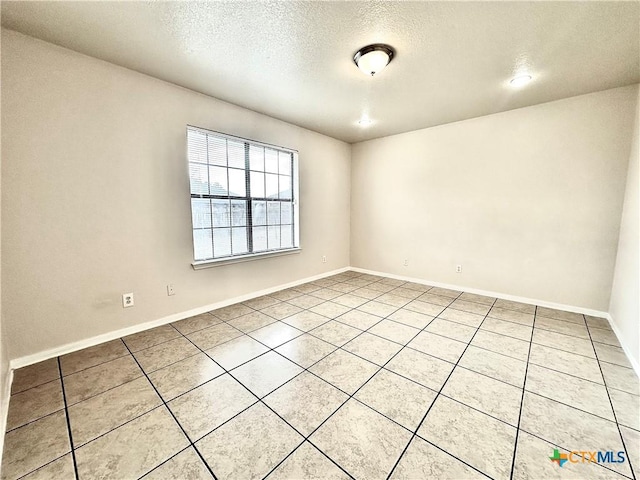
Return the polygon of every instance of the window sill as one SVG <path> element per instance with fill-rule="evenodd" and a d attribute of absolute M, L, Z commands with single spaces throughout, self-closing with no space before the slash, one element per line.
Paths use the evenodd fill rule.
<path fill-rule="evenodd" d="M 222 266 L 237 263 L 241 263 L 268 258 L 301 253 L 301 248 L 291 248 L 291 249 L 268 252 L 254 254 L 235 257 L 230 257 L 218 259 L 194 262 L 191 265 L 194 270 L 198 270 Z"/>

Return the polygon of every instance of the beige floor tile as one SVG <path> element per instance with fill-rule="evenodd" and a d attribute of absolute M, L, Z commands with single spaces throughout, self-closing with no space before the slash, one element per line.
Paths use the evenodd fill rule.
<path fill-rule="evenodd" d="M 78 472 L 80 479 L 111 478 L 116 471 L 118 479 L 139 478 L 189 445 L 184 435 L 169 412 L 162 406 L 114 430 L 92 442 L 76 450 L 76 456 Z"/>
<path fill-rule="evenodd" d="M 552 318 L 580 324 L 584 324 L 585 323 L 583 315 L 578 313 L 568 312 L 550 308 L 542 307 L 537 307 L 536 314 L 537 315 L 545 317 Z"/>
<path fill-rule="evenodd" d="M 473 371 L 505 382 L 519 388 L 523 388 L 527 363 L 504 355 L 470 345 L 460 360 L 458 365 Z"/>
<path fill-rule="evenodd" d="M 2 461 L 2 479 L 16 479 L 52 461 L 70 451 L 70 445 L 65 415 L 64 411 L 60 411 L 7 433 L 5 437 L 4 450 Z"/>
<path fill-rule="evenodd" d="M 185 337 L 180 337 L 150 348 L 138 351 L 133 353 L 136 359 L 147 374 L 164 367 L 199 353 L 199 349 L 195 346 Z"/>
<path fill-rule="evenodd" d="M 302 437 L 270 410 L 262 404 L 258 403 L 199 441 L 196 446 L 212 469 L 218 479 L 260 479 L 266 475 L 303 441 Z"/>
<path fill-rule="evenodd" d="M 199 353 L 149 374 L 149 378 L 164 400 L 168 401 L 224 373 L 224 370 L 203 353 Z"/>
<path fill-rule="evenodd" d="M 391 294 L 386 294 L 375 300 L 372 300 L 356 308 L 359 310 L 383 318 L 387 317 L 403 305 L 409 302 L 409 300 L 402 297 L 393 297 L 393 300 L 384 297 Z M 395 306 L 389 303 L 394 300 Z"/>
<path fill-rule="evenodd" d="M 586 323 L 589 329 L 594 328 L 600 328 L 608 330 L 612 330 L 610 324 L 608 320 L 604 318 L 596 317 L 585 315 Z"/>
<path fill-rule="evenodd" d="M 303 310 L 301 308 L 291 304 L 284 302 L 279 304 L 268 307 L 261 310 L 261 312 L 269 316 L 278 320 L 282 320 L 285 318 L 300 312 Z"/>
<path fill-rule="evenodd" d="M 405 289 L 409 289 L 415 291 L 419 293 L 424 293 L 428 291 L 432 288 L 430 285 L 423 284 L 411 282 L 407 282 L 403 284 L 401 288 Z"/>
<path fill-rule="evenodd" d="M 622 450 L 622 442 L 615 423 L 529 392 L 525 392 L 522 410 L 520 428 L 553 444 L 568 449 L 575 449 L 575 446 L 584 444 L 586 438 L 593 449 L 618 451 Z M 629 464 L 617 464 L 610 467 L 615 470 L 630 476 Z"/>
<path fill-rule="evenodd" d="M 275 298 L 281 301 L 286 301 L 292 298 L 294 298 L 298 296 L 303 295 L 303 293 L 298 291 L 291 288 L 283 290 L 273 293 L 272 292 L 269 296 L 273 298 Z"/>
<path fill-rule="evenodd" d="M 411 301 L 413 299 L 394 294 L 395 291 L 391 291 L 380 296 L 368 304 L 362 305 L 369 308 L 361 308 L 361 310 L 378 315 L 378 316 L 385 317 L 397 309 L 402 307 Z M 375 307 L 380 310 L 377 312 Z"/>
<path fill-rule="evenodd" d="M 49 382 L 13 395 L 10 398 L 7 420 L 7 430 L 11 430 L 50 414 L 64 408 L 64 404 L 61 383 L 59 379 Z"/>
<path fill-rule="evenodd" d="M 18 369 L 14 371 L 14 376 L 11 388 L 11 393 L 15 394 L 28 389 L 51 381 L 60 377 L 57 358 L 53 358 L 42 362 Z"/>
<path fill-rule="evenodd" d="M 403 347 L 398 344 L 377 336 L 365 332 L 360 335 L 341 347 L 345 350 L 361 357 L 380 366 L 384 365 L 394 355 Z"/>
<path fill-rule="evenodd" d="M 230 370 L 248 361 L 253 359 L 269 350 L 270 349 L 247 335 L 243 335 L 227 342 L 226 342 L 206 351 L 206 353 L 224 368 Z"/>
<path fill-rule="evenodd" d="M 419 383 L 435 391 L 439 391 L 455 365 L 411 349 L 405 348 L 394 357 L 385 367 L 387 369 Z"/>
<path fill-rule="evenodd" d="M 487 317 L 480 327 L 480 329 L 508 336 L 529 342 L 531 340 L 532 332 L 532 327 L 502 320 L 495 319 L 490 317 Z"/>
<path fill-rule="evenodd" d="M 488 314 L 489 317 L 502 320 L 508 321 L 519 324 L 529 326 L 533 326 L 534 322 L 534 313 L 528 313 L 515 311 L 494 306 Z"/>
<path fill-rule="evenodd" d="M 213 477 L 202 460 L 192 447 L 190 447 L 172 458 L 155 469 L 143 477 L 142 480 L 212 480 Z"/>
<path fill-rule="evenodd" d="M 541 329 L 534 329 L 532 342 L 549 347 L 596 359 L 594 349 L 591 341 Z"/>
<path fill-rule="evenodd" d="M 297 479 L 320 480 L 348 480 L 350 477 L 319 451 L 309 443 L 305 442 L 268 476 L 268 480 L 290 480 Z"/>
<path fill-rule="evenodd" d="M 470 345 L 479 347 L 490 351 L 521 360 L 527 362 L 529 351 L 529 342 L 483 330 L 478 330 Z"/>
<path fill-rule="evenodd" d="M 485 316 L 454 309 L 452 308 L 446 308 L 439 316 L 438 318 L 466 325 L 474 328 L 478 328 L 484 320 Z"/>
<path fill-rule="evenodd" d="M 300 373 L 304 370 L 287 359 L 275 352 L 271 351 L 246 363 L 232 371 L 233 376 L 256 395 L 261 398 Z"/>
<path fill-rule="evenodd" d="M 338 304 L 332 301 L 328 301 L 310 309 L 310 311 L 321 315 L 331 319 L 335 318 L 351 310 L 351 308 L 343 305 Z"/>
<path fill-rule="evenodd" d="M 376 282 L 368 285 L 367 284 L 367 288 L 380 292 L 381 294 L 386 293 L 395 289 L 395 287 L 391 285 L 384 284 L 379 282 Z"/>
<path fill-rule="evenodd" d="M 276 351 L 304 368 L 309 367 L 334 351 L 337 347 L 313 336 L 308 334 L 305 334 L 297 338 L 278 347 Z"/>
<path fill-rule="evenodd" d="M 516 427 L 518 423 L 522 393 L 522 389 L 481 374 L 463 368 L 457 367 L 452 374 L 442 389 L 442 393 L 466 405 L 512 425 Z"/>
<path fill-rule="evenodd" d="M 182 335 L 171 325 L 167 324 L 124 337 L 122 339 L 129 349 L 134 352 L 157 345 L 179 337 Z"/>
<path fill-rule="evenodd" d="M 68 411 L 74 445 L 79 446 L 151 410 L 161 404 L 161 400 L 145 376 L 140 378 L 119 386 L 69 407 Z"/>
<path fill-rule="evenodd" d="M 352 394 L 366 382 L 380 367 L 370 362 L 345 351 L 337 350 L 310 368 L 310 371 L 347 393 Z"/>
<path fill-rule="evenodd" d="M 491 306 L 496 302 L 496 298 L 467 292 L 463 292 L 458 298 L 461 300 L 465 301 L 478 303 L 484 305 Z"/>
<path fill-rule="evenodd" d="M 202 437 L 257 401 L 251 393 L 229 375 L 225 374 L 167 403 L 170 409 L 191 440 L 195 441 Z"/>
<path fill-rule="evenodd" d="M 443 336 L 466 343 L 469 343 L 476 332 L 475 328 L 457 323 L 437 318 L 425 328 L 425 331 Z"/>
<path fill-rule="evenodd" d="M 459 296 L 450 306 L 450 308 L 464 311 L 480 315 L 487 315 L 491 307 L 489 305 L 485 305 L 473 302 L 462 300 Z"/>
<path fill-rule="evenodd" d="M 410 432 L 355 400 L 351 399 L 310 437 L 310 441 L 340 465 L 355 478 L 370 479 L 386 478 L 412 436 Z"/>
<path fill-rule="evenodd" d="M 374 325 L 382 320 L 382 318 L 378 316 L 358 310 L 352 310 L 336 318 L 336 321 L 353 327 L 362 330 L 366 330 L 370 328 Z"/>
<path fill-rule="evenodd" d="M 240 316 L 228 321 L 227 324 L 245 333 L 249 333 L 260 328 L 273 323 L 277 320 L 261 312 L 255 311 L 250 312 L 250 313 Z"/>
<path fill-rule="evenodd" d="M 391 341 L 399 344 L 404 345 L 414 338 L 420 331 L 417 329 L 404 324 L 385 319 L 375 325 L 368 330 L 368 332 L 374 334 Z"/>
<path fill-rule="evenodd" d="M 598 363 L 595 359 L 548 347 L 534 343 L 531 344 L 530 362 L 536 365 L 550 368 L 565 373 L 598 383 L 604 384 Z"/>
<path fill-rule="evenodd" d="M 261 296 L 241 303 L 251 308 L 256 310 L 260 310 L 264 308 L 278 304 L 281 300 L 275 298 L 270 296 Z"/>
<path fill-rule="evenodd" d="M 530 363 L 527 373 L 526 389 L 532 392 L 585 411 L 613 421 L 615 420 L 605 385 L 592 382 L 542 367 Z"/>
<path fill-rule="evenodd" d="M 457 362 L 467 346 L 467 344 L 450 338 L 428 332 L 423 330 L 418 336 L 408 343 L 407 347 L 417 350 L 453 363 Z"/>
<path fill-rule="evenodd" d="M 640 395 L 640 382 L 633 369 L 602 362 L 600 364 L 605 381 L 607 387 L 621 390 L 634 395 Z"/>
<path fill-rule="evenodd" d="M 329 288 L 323 288 L 320 290 L 315 291 L 311 293 L 310 294 L 310 295 L 321 299 L 325 301 L 334 299 L 342 294 L 341 292 L 338 292 Z"/>
<path fill-rule="evenodd" d="M 445 296 L 437 295 L 427 292 L 418 297 L 417 298 L 421 301 L 445 307 L 447 307 L 452 303 L 453 299 L 450 297 Z"/>
<path fill-rule="evenodd" d="M 391 291 L 392 294 L 412 300 L 417 298 L 424 293 L 413 289 L 407 288 L 406 289 L 404 285 Z"/>
<path fill-rule="evenodd" d="M 396 480 L 435 479 L 433 480 L 486 479 L 487 477 L 440 449 L 428 443 L 419 437 L 414 437 L 411 442 L 407 450 L 403 455 L 390 478 Z"/>
<path fill-rule="evenodd" d="M 196 331 L 216 325 L 222 322 L 222 320 L 209 313 L 205 313 L 199 315 L 193 316 L 177 322 L 173 322 L 172 325 L 177 330 L 184 335 L 187 335 Z"/>
<path fill-rule="evenodd" d="M 623 426 L 620 430 L 626 447 L 627 457 L 630 460 L 636 479 L 640 477 L 640 431 L 630 429 Z"/>
<path fill-rule="evenodd" d="M 543 317 L 538 315 L 535 321 L 535 327 L 538 328 L 552 331 L 563 334 L 585 339 L 589 339 L 589 333 L 586 326 L 561 320 Z"/>
<path fill-rule="evenodd" d="M 433 322 L 434 317 L 409 310 L 403 308 L 396 311 L 390 315 L 389 315 L 388 319 L 410 326 L 415 328 L 422 329 L 428 325 L 432 320 Z"/>
<path fill-rule="evenodd" d="M 242 335 L 242 332 L 225 323 L 222 323 L 193 333 L 188 335 L 187 338 L 199 348 L 203 350 L 207 350 L 238 337 Z"/>
<path fill-rule="evenodd" d="M 121 339 L 117 339 L 111 341 L 77 351 L 60 357 L 60 363 L 63 375 L 68 375 L 130 354 Z"/>
<path fill-rule="evenodd" d="M 462 292 L 455 290 L 439 287 L 434 287 L 429 290 L 429 293 L 445 296 L 456 299 Z"/>
<path fill-rule="evenodd" d="M 355 308 L 369 301 L 366 299 L 350 293 L 347 293 L 343 295 L 335 298 L 331 301 L 333 302 L 351 308 Z"/>
<path fill-rule="evenodd" d="M 305 333 L 280 321 L 277 322 L 263 327 L 250 333 L 249 336 L 266 345 L 271 348 L 275 348 L 290 340 L 291 340 Z"/>
<path fill-rule="evenodd" d="M 308 283 L 302 284 L 294 287 L 292 288 L 303 293 L 304 294 L 309 294 L 318 290 L 322 288 L 310 282 Z"/>
<path fill-rule="evenodd" d="M 110 389 L 128 382 L 145 375 L 132 356 L 128 354 L 127 355 L 77 372 L 64 377 L 65 394 L 68 405 L 72 405 Z"/>
<path fill-rule="evenodd" d="M 615 414 L 618 423 L 640 431 L 640 397 L 623 391 L 614 389 L 613 388 L 608 390 Z"/>
<path fill-rule="evenodd" d="M 303 372 L 303 373 L 265 397 L 264 402 L 302 434 L 306 437 L 334 412 L 347 400 L 348 396 L 311 373 Z"/>
<path fill-rule="evenodd" d="M 589 479 L 600 480 L 621 480 L 625 478 L 597 464 L 581 463 L 573 463 L 560 467 L 549 459 L 549 461 L 542 461 L 547 457 L 551 457 L 556 449 L 567 455 L 571 452 L 520 430 L 518 438 L 516 457 L 513 476 L 514 480 L 548 479 L 561 480 L 584 480 Z"/>
<path fill-rule="evenodd" d="M 69 453 L 23 477 L 21 480 L 67 480 L 75 478 L 75 474 L 72 455 Z"/>
<path fill-rule="evenodd" d="M 356 393 L 355 398 L 410 430 L 414 431 L 436 397 L 437 393 L 405 378 L 386 370 L 381 370 L 361 389 Z"/>
<path fill-rule="evenodd" d="M 211 312 L 210 313 L 224 321 L 229 321 L 238 317 L 254 312 L 253 309 L 242 304 L 234 304 L 229 306 L 218 309 Z"/>
<path fill-rule="evenodd" d="M 516 429 L 498 420 L 445 397 L 439 395 L 418 432 L 419 436 L 441 448 L 491 477 L 498 480 L 507 480 L 510 475 L 514 445 L 516 434 Z M 500 456 L 496 456 L 495 452 L 500 452 Z"/>
<path fill-rule="evenodd" d="M 417 299 L 409 303 L 403 307 L 404 309 L 427 315 L 434 317 L 438 316 L 445 308 L 444 306 L 437 305 L 430 303 L 424 302 Z"/>
<path fill-rule="evenodd" d="M 595 342 L 592 343 L 596 351 L 597 357 L 600 362 L 605 362 L 629 368 L 633 367 L 632 366 L 623 349 L 619 347 Z"/>
<path fill-rule="evenodd" d="M 496 307 L 516 311 L 525 313 L 534 314 L 536 310 L 535 305 L 532 305 L 513 301 L 500 299 L 497 299 L 494 305 Z"/>
<path fill-rule="evenodd" d="M 304 311 L 299 313 L 298 313 L 284 319 L 283 322 L 293 327 L 306 332 L 321 325 L 329 320 L 328 318 L 313 312 L 309 311 Z"/>
<path fill-rule="evenodd" d="M 308 332 L 312 335 L 336 346 L 341 346 L 354 338 L 358 335 L 362 333 L 362 331 L 348 325 L 338 322 L 334 320 L 326 323 Z"/>
<path fill-rule="evenodd" d="M 305 309 L 311 308 L 320 304 L 326 300 L 310 295 L 301 295 L 303 296 L 296 297 L 287 301 L 289 303 L 298 307 Z"/>
<path fill-rule="evenodd" d="M 355 285 L 354 285 L 347 283 L 339 283 L 333 285 L 329 288 L 335 291 L 337 291 L 343 294 L 347 294 L 362 287 Z"/>

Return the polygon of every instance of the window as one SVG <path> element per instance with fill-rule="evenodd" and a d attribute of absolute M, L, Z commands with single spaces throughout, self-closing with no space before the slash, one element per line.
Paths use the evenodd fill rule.
<path fill-rule="evenodd" d="M 297 204 L 297 152 L 291 150 L 255 142 L 193 127 L 188 127 L 187 134 L 194 252 L 195 264 L 299 248 Z"/>

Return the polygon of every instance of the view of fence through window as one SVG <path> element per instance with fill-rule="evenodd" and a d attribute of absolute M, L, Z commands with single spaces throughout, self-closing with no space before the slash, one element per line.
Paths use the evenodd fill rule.
<path fill-rule="evenodd" d="M 295 194 L 297 182 L 297 153 L 279 148 L 188 126 L 187 135 L 194 250 L 194 260 L 200 261 L 286 249 L 297 247 L 297 226 L 295 220 Z"/>

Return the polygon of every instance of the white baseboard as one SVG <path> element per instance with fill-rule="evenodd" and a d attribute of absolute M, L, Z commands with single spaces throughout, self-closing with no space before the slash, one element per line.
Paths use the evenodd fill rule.
<path fill-rule="evenodd" d="M 640 364 L 631 354 L 631 350 L 627 347 L 623 341 L 623 337 L 617 326 L 613 317 L 608 313 L 606 317 L 624 352 L 632 367 L 638 377 L 640 378 Z"/>
<path fill-rule="evenodd" d="M 607 318 L 608 313 L 602 311 L 551 302 L 501 293 L 462 286 L 458 285 L 448 284 L 410 277 L 368 270 L 352 266 L 351 270 L 368 274 L 382 276 L 415 283 L 445 288 L 507 300 L 561 310 L 603 318 Z"/>
<path fill-rule="evenodd" d="M 74 342 L 33 354 L 17 358 L 10 361 L 10 369 L 13 370 L 63 355 L 122 337 L 160 326 L 231 305 L 236 303 L 245 301 L 284 289 L 289 288 L 305 283 L 320 279 L 350 270 L 349 266 L 285 284 L 283 284 L 229 299 L 167 316 L 159 319 L 139 324 L 82 340 Z"/>
<path fill-rule="evenodd" d="M 4 442 L 7 423 L 9 403 L 11 394 L 11 389 L 13 378 L 13 371 L 10 367 L 5 380 L 5 384 L 1 386 L 2 388 L 0 402 L 0 432 L 2 432 L 0 435 L 0 458 L 3 453 Z"/>

